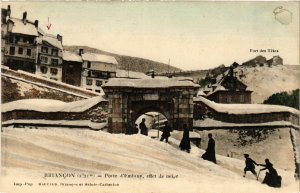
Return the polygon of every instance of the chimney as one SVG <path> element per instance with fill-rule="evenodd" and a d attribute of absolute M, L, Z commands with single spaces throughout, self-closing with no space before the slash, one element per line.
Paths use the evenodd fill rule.
<path fill-rule="evenodd" d="M 230 68 L 229 73 L 230 77 L 234 77 L 233 67 L 231 65 Z"/>
<path fill-rule="evenodd" d="M 11 13 L 11 9 L 9 4 L 7 10 L 7 15 L 6 16 L 10 17 Z"/>
<path fill-rule="evenodd" d="M 79 54 L 81 57 L 84 52 L 84 49 L 79 49 Z"/>
<path fill-rule="evenodd" d="M 24 24 L 26 24 L 27 16 L 27 12 L 25 12 L 27 11 L 23 12 L 23 18 L 22 19 Z"/>
<path fill-rule="evenodd" d="M 39 21 L 37 20 L 35 20 L 34 24 L 37 29 L 38 27 Z"/>
<path fill-rule="evenodd" d="M 154 70 L 152 70 L 151 75 L 152 78 L 155 78 L 155 74 Z"/>
<path fill-rule="evenodd" d="M 59 40 L 62 44 L 62 39 L 63 37 L 59 34 L 57 34 L 57 35 L 58 42 Z"/>

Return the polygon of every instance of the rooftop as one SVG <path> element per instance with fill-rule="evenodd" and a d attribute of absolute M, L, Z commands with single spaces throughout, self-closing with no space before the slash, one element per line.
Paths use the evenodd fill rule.
<path fill-rule="evenodd" d="M 63 53 L 63 60 L 67 61 L 82 62 L 82 60 L 81 55 L 80 57 L 77 53 L 64 50 Z"/>
<path fill-rule="evenodd" d="M 179 79 L 178 77 L 176 78 L 168 78 L 164 79 L 158 78 L 136 79 L 115 78 L 110 79 L 107 83 L 102 86 L 105 87 L 120 87 L 139 88 L 162 88 L 181 87 L 189 87 L 198 88 L 199 86 L 200 85 L 196 84 L 189 80 Z"/>
<path fill-rule="evenodd" d="M 62 42 L 58 40 L 56 36 L 49 34 L 44 34 L 43 39 L 42 37 L 42 41 L 46 41 L 47 42 L 51 45 L 57 48 L 62 49 L 63 49 L 62 44 Z"/>
<path fill-rule="evenodd" d="M 96 62 L 100 62 L 112 64 L 118 64 L 118 63 L 115 58 L 111 56 L 98 54 L 92 53 L 83 53 L 82 55 L 82 59 L 86 61 Z"/>
<path fill-rule="evenodd" d="M 12 21 L 14 24 L 12 29 L 12 33 L 24 34 L 25 35 L 38 36 L 38 31 L 34 24 L 31 22 L 27 20 L 25 21 L 27 21 L 24 25 L 24 22 L 20 19 L 14 18 L 10 18 L 9 21 Z"/>

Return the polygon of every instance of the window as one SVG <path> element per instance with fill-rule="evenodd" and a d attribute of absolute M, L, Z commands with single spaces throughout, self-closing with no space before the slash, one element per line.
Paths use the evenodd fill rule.
<path fill-rule="evenodd" d="M 11 55 L 15 55 L 15 47 L 10 47 L 9 54 Z"/>
<path fill-rule="evenodd" d="M 41 65 L 40 70 L 43 74 L 46 74 L 48 69 L 47 67 L 43 66 L 42 67 Z"/>
<path fill-rule="evenodd" d="M 50 71 L 51 75 L 57 75 L 58 71 L 58 69 L 54 68 L 50 68 Z"/>
<path fill-rule="evenodd" d="M 23 55 L 23 48 L 19 47 L 18 52 L 19 55 Z"/>
<path fill-rule="evenodd" d="M 110 74 L 110 78 L 115 78 L 116 77 L 116 73 L 115 72 L 111 72 Z"/>
<path fill-rule="evenodd" d="M 48 62 L 48 57 L 42 56 L 40 56 L 41 62 L 42 63 L 47 64 Z"/>
<path fill-rule="evenodd" d="M 31 49 L 27 49 L 27 56 L 31 56 Z"/>
<path fill-rule="evenodd" d="M 14 43 L 14 39 L 13 36 L 9 36 L 9 43 Z"/>
<path fill-rule="evenodd" d="M 103 72 L 101 73 L 103 78 L 108 78 L 108 72 Z"/>
<path fill-rule="evenodd" d="M 48 48 L 46 47 L 42 47 L 42 48 L 41 52 L 44 53 L 48 53 Z"/>
<path fill-rule="evenodd" d="M 54 66 L 58 66 L 58 59 L 51 59 L 51 65 Z"/>
<path fill-rule="evenodd" d="M 92 79 L 86 79 L 86 85 L 92 85 L 93 81 Z"/>
<path fill-rule="evenodd" d="M 99 90 L 95 90 L 95 92 L 101 93 L 101 91 Z"/>
<path fill-rule="evenodd" d="M 72 74 L 73 74 L 73 65 L 68 65 L 67 69 L 67 73 Z"/>
<path fill-rule="evenodd" d="M 91 77 L 91 71 L 88 71 L 88 77 Z"/>
<path fill-rule="evenodd" d="M 92 62 L 88 61 L 87 66 L 87 68 L 91 68 L 91 63 Z"/>
<path fill-rule="evenodd" d="M 227 98 L 227 103 L 231 103 L 232 102 L 232 98 L 231 95 L 228 95 Z"/>
<path fill-rule="evenodd" d="M 240 97 L 240 102 L 243 103 L 245 102 L 245 99 L 244 94 L 241 94 Z"/>
<path fill-rule="evenodd" d="M 52 55 L 57 56 L 58 56 L 58 49 L 52 49 Z"/>
<path fill-rule="evenodd" d="M 17 44 L 20 40 L 20 36 L 16 36 L 16 39 L 15 40 Z"/>
<path fill-rule="evenodd" d="M 100 80 L 96 80 L 96 86 L 101 86 L 102 85 L 102 81 Z"/>

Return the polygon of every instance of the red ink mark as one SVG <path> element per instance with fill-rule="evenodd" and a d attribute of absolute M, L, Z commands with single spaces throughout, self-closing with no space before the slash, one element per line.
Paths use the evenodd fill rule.
<path fill-rule="evenodd" d="M 46 26 L 48 29 L 49 31 L 52 24 L 49 22 L 49 16 L 48 18 L 48 24 Z"/>

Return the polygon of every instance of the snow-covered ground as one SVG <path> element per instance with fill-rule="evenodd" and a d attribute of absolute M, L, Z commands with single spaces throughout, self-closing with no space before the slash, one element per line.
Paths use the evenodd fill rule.
<path fill-rule="evenodd" d="M 245 161 L 217 155 L 217 165 L 200 158 L 204 151 L 193 146 L 190 154 L 183 152 L 178 149 L 179 140 L 171 138 L 169 144 L 145 136 L 139 135 L 110 134 L 102 131 L 96 131 L 77 129 L 64 129 L 60 128 L 40 129 L 3 128 L 2 137 L 2 152 L 1 156 L 3 181 L 6 186 L 1 186 L 0 192 L 35 192 L 37 185 L 40 192 L 63 192 L 132 192 L 162 192 L 166 193 L 170 192 L 217 193 L 234 193 L 275 192 L 293 193 L 298 191 L 298 182 L 293 179 L 294 171 L 278 169 L 278 173 L 282 176 L 283 180 L 282 188 L 278 189 L 269 187 L 260 183 L 265 175 L 263 171 L 258 182 L 249 174 L 244 179 L 242 175 Z M 80 174 L 85 173 L 92 174 L 87 178 L 42 178 L 46 172 L 59 172 Z M 116 183 L 120 186 L 98 187 L 83 186 L 79 187 L 61 186 L 61 183 L 80 183 Z M 142 175 L 141 179 L 133 178 L 104 178 L 105 173 L 119 175 L 123 173 L 129 174 Z M 32 187 L 28 186 L 21 188 L 14 186 L 14 182 L 24 182 L 35 183 Z M 38 183 L 48 183 L 57 182 L 60 186 L 38 186 Z M 147 174 L 156 174 L 156 178 L 147 178 Z M 165 178 L 158 178 L 159 174 L 164 174 Z M 173 175 L 174 178 L 166 178 L 167 175 Z M 100 173 L 103 177 L 97 177 Z"/>

